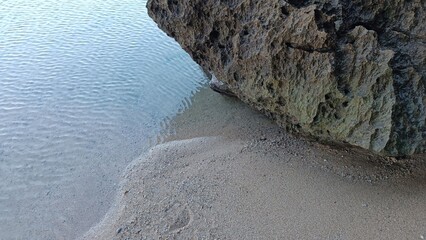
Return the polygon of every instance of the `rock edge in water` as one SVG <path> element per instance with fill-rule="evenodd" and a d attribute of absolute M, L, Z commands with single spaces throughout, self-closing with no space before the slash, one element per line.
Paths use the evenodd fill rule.
<path fill-rule="evenodd" d="M 327 141 L 344 142 L 387 155 L 409 155 L 426 151 L 426 106 L 426 13 L 426 2 L 421 0 L 335 0 L 303 1 L 287 0 L 255 1 L 237 0 L 229 1 L 207 0 L 148 0 L 148 13 L 168 35 L 176 39 L 198 64 L 227 84 L 229 90 L 245 102 L 268 115 L 286 129 Z"/>

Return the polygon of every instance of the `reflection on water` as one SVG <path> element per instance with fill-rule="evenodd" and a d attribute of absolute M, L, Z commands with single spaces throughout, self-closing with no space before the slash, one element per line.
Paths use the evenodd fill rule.
<path fill-rule="evenodd" d="M 67 239 L 80 236 L 105 213 L 114 196 L 114 185 L 126 164 L 147 148 L 149 139 L 153 138 L 170 118 L 190 105 L 190 98 L 206 81 L 200 69 L 178 45 L 159 30 L 146 14 L 146 0 L 1 0 L 0 5 L 0 239 Z"/>

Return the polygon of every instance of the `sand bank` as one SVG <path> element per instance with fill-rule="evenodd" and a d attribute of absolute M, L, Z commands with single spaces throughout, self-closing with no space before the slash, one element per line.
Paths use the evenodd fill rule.
<path fill-rule="evenodd" d="M 195 97 L 193 107 L 174 120 L 175 135 L 169 136 L 170 142 L 155 147 L 128 166 L 116 198 L 116 202 L 101 223 L 94 227 L 85 235 L 84 239 L 419 239 L 426 237 L 426 176 L 425 157 L 420 156 L 409 159 L 382 159 L 359 150 L 339 147 L 329 147 L 295 137 L 284 132 L 267 119 L 234 100 L 216 95 L 206 89 Z"/>

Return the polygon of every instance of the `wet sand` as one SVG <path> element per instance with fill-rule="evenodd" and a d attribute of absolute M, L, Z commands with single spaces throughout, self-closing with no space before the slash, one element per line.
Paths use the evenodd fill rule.
<path fill-rule="evenodd" d="M 339 146 L 326 146 L 288 134 L 262 115 L 250 109 L 235 99 L 223 97 L 207 89 L 195 95 L 193 106 L 175 119 L 172 125 L 176 134 L 168 136 L 169 142 L 155 147 L 128 166 L 122 179 L 115 203 L 102 221 L 85 235 L 82 239 L 422 239 L 426 238 L 426 156 L 418 156 L 407 159 L 387 159 L 378 157 L 358 149 Z"/>

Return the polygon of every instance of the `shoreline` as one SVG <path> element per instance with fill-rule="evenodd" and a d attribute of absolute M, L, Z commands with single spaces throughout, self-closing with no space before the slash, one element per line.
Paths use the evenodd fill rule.
<path fill-rule="evenodd" d="M 267 239 L 284 236 L 288 238 L 343 239 L 363 238 L 368 239 L 406 238 L 419 239 L 426 236 L 426 192 L 426 175 L 425 156 L 419 156 L 409 159 L 395 160 L 393 164 L 381 162 L 374 156 L 356 149 L 336 148 L 326 146 L 290 135 L 260 114 L 252 110 L 237 100 L 221 96 L 208 89 L 204 89 L 194 97 L 192 107 L 174 119 L 172 125 L 176 134 L 167 137 L 168 142 L 154 147 L 146 154 L 135 160 L 127 167 L 113 206 L 102 221 L 85 235 L 82 239 L 129 239 L 145 237 L 149 239 L 168 238 L 185 239 L 194 237 L 204 239 L 239 239 L 252 238 Z"/>

